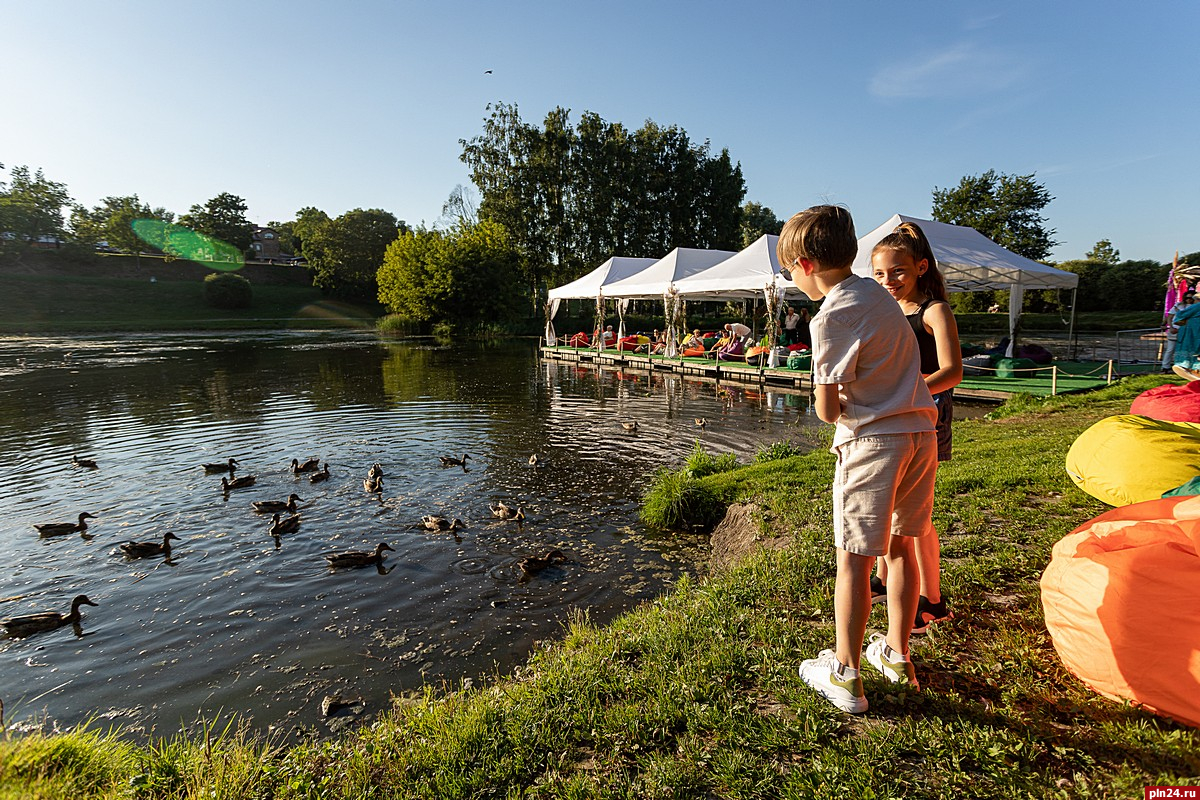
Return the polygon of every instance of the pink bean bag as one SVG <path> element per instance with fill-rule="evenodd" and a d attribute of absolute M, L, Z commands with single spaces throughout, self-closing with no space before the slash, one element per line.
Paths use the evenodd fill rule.
<path fill-rule="evenodd" d="M 1131 406 L 1131 413 L 1151 417 L 1159 420 L 1175 422 L 1200 422 L 1200 380 L 1181 385 L 1165 384 L 1145 391 L 1136 397 Z"/>
<path fill-rule="evenodd" d="M 1054 547 L 1051 561 L 1041 578 L 1041 595 L 1047 629 L 1064 666 L 1093 690 L 1115 700 L 1128 702 L 1187 725 L 1200 727 L 1200 583 L 1200 497 L 1173 497 L 1120 507 L 1094 518 L 1060 540 Z"/>

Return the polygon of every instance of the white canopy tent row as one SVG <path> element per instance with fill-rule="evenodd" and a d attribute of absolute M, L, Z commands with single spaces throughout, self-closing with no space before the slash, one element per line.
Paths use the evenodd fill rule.
<path fill-rule="evenodd" d="M 549 291 L 546 310 L 545 344 L 553 347 L 556 343 L 556 335 L 553 325 L 553 320 L 563 300 L 570 299 L 595 299 L 598 305 L 602 303 L 605 286 L 629 277 L 638 273 L 655 263 L 657 259 L 614 256 L 589 273 L 574 281 Z"/>
<path fill-rule="evenodd" d="M 884 223 L 858 240 L 858 253 L 853 265 L 854 274 L 872 278 L 871 253 L 876 244 L 903 222 L 912 222 L 920 227 L 929 241 L 950 292 L 964 292 L 1008 289 L 1010 294 L 1008 357 L 1014 353 L 1018 323 L 1025 289 L 1073 289 L 1070 329 L 1073 334 L 1075 311 L 1074 292 L 1079 284 L 1076 274 L 1044 265 L 1007 250 L 972 228 L 896 214 Z"/>
<path fill-rule="evenodd" d="M 665 256 L 636 274 L 605 286 L 603 295 L 617 299 L 618 314 L 621 321 L 619 337 L 623 335 L 623 316 L 630 300 L 662 298 L 666 309 L 666 322 L 667 332 L 666 355 L 675 356 L 678 348 L 678 332 L 677 322 L 680 317 L 680 296 L 675 284 L 686 278 L 716 265 L 736 255 L 735 251 L 676 248 Z"/>

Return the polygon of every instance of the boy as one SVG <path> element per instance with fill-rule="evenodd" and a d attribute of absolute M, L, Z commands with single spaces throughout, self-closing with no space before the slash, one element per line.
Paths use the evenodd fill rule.
<path fill-rule="evenodd" d="M 868 709 L 859 669 L 871 600 L 869 581 L 874 558 L 882 554 L 889 564 L 887 635 L 874 634 L 866 652 L 867 660 L 890 681 L 918 686 L 909 656 L 909 638 L 918 601 L 919 581 L 913 538 L 926 532 L 930 526 L 936 465 L 936 408 L 921 376 L 918 347 L 910 325 L 894 299 L 876 282 L 853 275 L 851 267 L 858 248 L 852 219 L 847 209 L 825 205 L 793 215 L 781 232 L 777 248 L 782 273 L 812 300 L 826 299 L 820 311 L 811 321 L 815 407 L 820 420 L 837 424 L 832 450 L 837 456 L 833 493 L 837 572 L 834 603 L 836 647 L 801 663 L 799 676 L 835 706 L 853 714 Z"/>

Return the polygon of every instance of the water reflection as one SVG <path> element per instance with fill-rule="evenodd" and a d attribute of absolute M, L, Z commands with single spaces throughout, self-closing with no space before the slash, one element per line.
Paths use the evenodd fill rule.
<path fill-rule="evenodd" d="M 655 468 L 684 459 L 698 437 L 714 450 L 747 456 L 776 440 L 813 441 L 814 422 L 804 397 L 736 389 L 720 395 L 712 385 L 665 377 L 538 362 L 534 341 L 457 347 L 383 342 L 359 333 L 263 333 L 234 335 L 0 339 L 0 456 L 10 469 L 0 491 L 0 553 L 13 567 L 0 578 L 0 617 L 56 608 L 85 592 L 99 605 L 85 610 L 80 639 L 65 629 L 22 640 L 0 640 L 0 687 L 9 723 L 43 712 L 67 725 L 97 713 L 139 731 L 168 731 L 201 715 L 244 713 L 258 729 L 326 728 L 319 701 L 334 691 L 364 699 L 362 719 L 386 706 L 390 693 L 507 670 L 523 659 L 537 640 L 556 636 L 573 609 L 601 622 L 657 594 L 682 574 L 696 570 L 707 542 L 685 537 L 654 537 L 637 524 L 637 501 Z M 299 494 L 300 530 L 275 534 L 250 502 L 287 498 Z M 39 539 L 33 522 L 70 521 L 84 510 L 94 515 L 86 535 Z M 381 563 L 333 569 L 325 556 L 340 551 L 373 551 L 381 541 L 393 549 Z M 161 540 L 173 532 L 169 558 L 125 559 L 120 543 Z M 233 458 L 255 485 L 223 493 L 219 474 L 203 468 Z M 314 457 L 329 465 L 329 479 L 316 484 L 292 471 L 291 462 Z M 430 530 L 419 523 L 429 514 L 464 520 L 463 530 Z M 384 470 L 382 492 L 367 492 L 362 483 L 375 462 Z M 521 507 L 524 521 L 495 517 L 490 505 Z M 443 467 L 438 457 L 471 454 L 466 466 Z M 96 470 L 72 466 L 72 455 L 97 461 Z"/>

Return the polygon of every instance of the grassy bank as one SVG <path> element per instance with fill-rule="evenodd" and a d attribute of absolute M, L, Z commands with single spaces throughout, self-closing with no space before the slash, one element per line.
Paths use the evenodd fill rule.
<path fill-rule="evenodd" d="M 27 275 L 0 273 L 0 295 L 5 297 L 4 312 L 0 317 L 0 334 L 77 333 L 121 331 L 163 331 L 309 327 L 373 326 L 376 309 L 365 309 L 327 300 L 315 287 L 279 285 L 255 286 L 252 307 L 238 310 L 215 309 L 205 303 L 203 282 L 198 280 L 158 280 L 106 277 L 58 275 Z"/>
<path fill-rule="evenodd" d="M 664 597 L 601 628 L 579 618 L 517 671 L 485 687 L 399 700 L 393 714 L 369 729 L 325 743 L 278 747 L 231 733 L 166 741 L 145 749 L 94 731 L 0 738 L 0 798 L 307 798 L 346 797 L 495 798 L 1104 797 L 1141 797 L 1144 785 L 1200 782 L 1200 733 L 1100 698 L 1063 669 L 1044 631 L 1037 582 L 1055 540 L 1105 508 L 1073 487 L 1063 470 L 1065 452 L 1076 436 L 1100 417 L 1128 411 L 1130 397 L 1161 378 L 1131 379 L 1092 395 L 1023 405 L 1013 416 L 957 423 L 954 458 L 939 472 L 936 517 L 944 536 L 945 581 L 957 619 L 936 627 L 913 648 L 923 691 L 897 692 L 868 676 L 869 713 L 854 719 L 834 711 L 799 682 L 796 664 L 830 643 L 834 564 L 829 532 L 831 455 L 820 451 L 704 477 L 721 491 L 762 507 L 764 529 L 790 537 L 791 547 L 755 555 L 730 571 L 703 581 L 682 580 Z M 871 622 L 883 626 L 882 609 Z"/>

